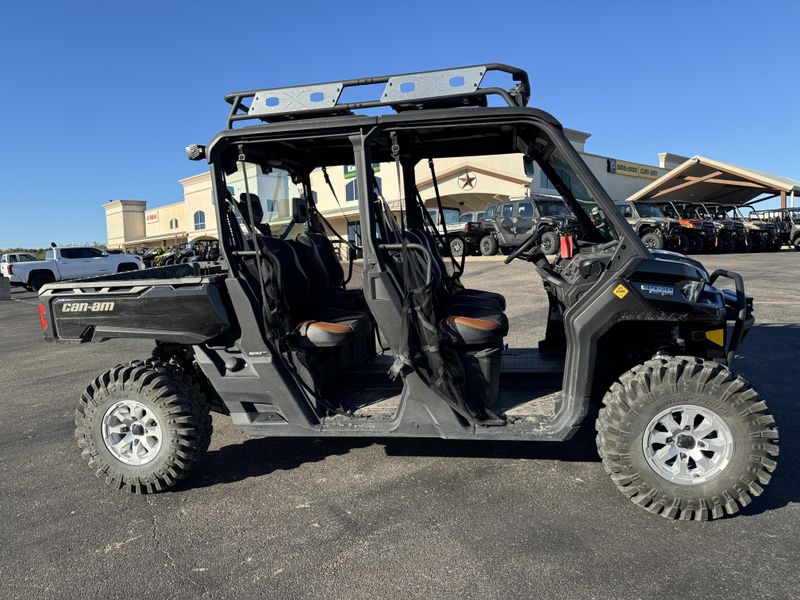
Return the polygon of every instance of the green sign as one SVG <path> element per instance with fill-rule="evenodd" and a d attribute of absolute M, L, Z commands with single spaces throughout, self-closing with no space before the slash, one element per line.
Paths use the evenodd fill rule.
<path fill-rule="evenodd" d="M 356 167 L 353 165 L 346 165 L 342 168 L 344 169 L 343 173 L 345 179 L 351 179 L 357 177 Z M 372 166 L 373 172 L 376 173 L 380 172 L 380 163 L 373 163 Z"/>

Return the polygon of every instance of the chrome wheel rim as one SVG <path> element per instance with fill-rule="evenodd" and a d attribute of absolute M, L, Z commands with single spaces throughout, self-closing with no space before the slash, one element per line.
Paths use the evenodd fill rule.
<path fill-rule="evenodd" d="M 160 450 L 163 437 L 162 427 L 154 412 L 140 402 L 133 400 L 123 400 L 114 404 L 106 411 L 102 421 L 102 435 L 105 446 L 113 456 L 125 464 L 134 465 L 143 465 L 153 460 Z"/>
<path fill-rule="evenodd" d="M 718 414 L 707 408 L 694 405 L 678 405 L 663 410 L 650 421 L 644 433 L 642 440 L 644 454 L 648 464 L 659 476 L 673 483 L 684 485 L 696 485 L 705 483 L 721 475 L 730 462 L 734 449 L 733 437 L 730 428 Z"/>

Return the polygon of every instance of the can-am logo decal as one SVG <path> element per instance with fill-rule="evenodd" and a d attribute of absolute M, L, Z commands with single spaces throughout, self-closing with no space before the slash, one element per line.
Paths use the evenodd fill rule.
<path fill-rule="evenodd" d="M 69 302 L 61 305 L 61 312 L 109 312 L 114 310 L 114 302 L 95 302 L 91 303 L 87 302 Z"/>
<path fill-rule="evenodd" d="M 642 291 L 649 293 L 647 294 L 657 295 L 662 297 L 674 295 L 674 289 L 669 286 L 663 286 L 648 284 L 643 284 L 639 287 L 641 287 Z"/>

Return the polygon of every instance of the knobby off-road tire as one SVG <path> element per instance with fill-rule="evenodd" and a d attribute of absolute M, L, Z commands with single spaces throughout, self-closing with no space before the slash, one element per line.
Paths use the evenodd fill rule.
<path fill-rule="evenodd" d="M 479 248 L 481 255 L 486 256 L 493 256 L 497 253 L 498 249 L 498 243 L 495 237 L 491 235 L 486 235 L 480 240 L 479 244 Z"/>
<path fill-rule="evenodd" d="M 455 257 L 461 257 L 464 253 L 466 249 L 466 245 L 463 239 L 458 237 L 454 237 L 449 241 L 451 255 Z"/>
<path fill-rule="evenodd" d="M 641 236 L 641 239 L 645 246 L 650 249 L 663 249 L 665 245 L 664 235 L 657 231 L 653 230 L 648 232 Z"/>
<path fill-rule="evenodd" d="M 540 242 L 540 250 L 546 255 L 553 255 L 559 250 L 559 239 L 557 235 L 554 231 L 546 231 L 542 236 Z"/>
<path fill-rule="evenodd" d="M 764 402 L 747 382 L 721 365 L 692 357 L 659 357 L 648 361 L 625 373 L 606 395 L 596 423 L 598 451 L 606 471 L 620 491 L 641 507 L 670 519 L 707 520 L 734 514 L 762 492 L 776 466 L 778 432 Z M 661 421 L 674 422 L 679 438 L 662 440 L 674 443 L 667 453 L 686 448 L 689 435 L 683 435 L 677 417 L 690 414 L 697 412 L 715 416 L 710 426 L 703 426 L 703 416 L 688 425 L 699 440 L 694 450 L 682 450 L 688 454 L 701 451 L 700 445 L 710 450 L 716 436 L 731 439 L 733 448 L 725 451 L 728 457 L 719 470 L 700 483 L 686 483 L 685 478 L 700 477 L 699 471 L 691 472 L 691 456 L 687 461 L 687 470 L 683 472 L 684 483 L 677 483 L 658 473 L 646 456 L 645 444 L 652 453 L 660 444 L 650 442 L 664 435 L 651 425 L 660 415 L 667 414 Z M 647 434 L 654 430 L 655 438 Z M 712 435 L 710 429 L 720 432 Z"/>
<path fill-rule="evenodd" d="M 115 367 L 94 380 L 82 394 L 75 416 L 75 434 L 83 457 L 98 477 L 102 477 L 108 485 L 139 494 L 159 492 L 172 487 L 187 476 L 198 457 L 207 450 L 212 432 L 212 423 L 207 401 L 200 388 L 181 368 L 152 359 Z M 112 442 L 127 434 L 122 431 L 106 443 L 111 428 L 125 428 L 125 424 L 113 415 L 129 412 L 129 407 L 134 407 L 139 419 L 148 426 L 158 427 L 159 438 L 151 437 L 147 443 L 152 446 L 157 442 L 157 448 L 145 462 L 136 463 L 137 455 L 120 458 L 121 450 L 112 450 Z M 135 423 L 128 427 L 128 432 L 134 434 Z M 137 446 L 138 452 L 147 454 L 146 450 Z M 125 448 L 133 449 L 129 443 Z"/>

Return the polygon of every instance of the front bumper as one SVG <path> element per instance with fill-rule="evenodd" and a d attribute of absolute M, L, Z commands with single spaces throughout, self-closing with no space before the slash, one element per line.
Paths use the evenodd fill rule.
<path fill-rule="evenodd" d="M 726 342 L 725 350 L 728 366 L 732 365 L 737 351 L 747 334 L 753 326 L 755 321 L 753 314 L 753 298 L 746 296 L 743 279 L 738 273 L 722 269 L 717 269 L 710 276 L 708 285 L 712 286 L 721 277 L 731 280 L 735 285 L 735 290 L 721 290 L 725 304 L 727 328 L 725 338 Z"/>

